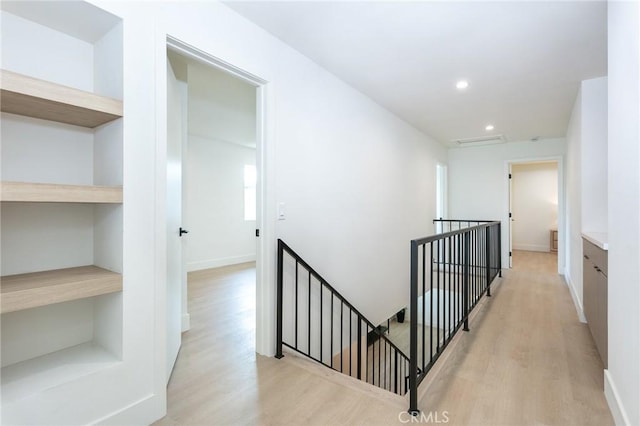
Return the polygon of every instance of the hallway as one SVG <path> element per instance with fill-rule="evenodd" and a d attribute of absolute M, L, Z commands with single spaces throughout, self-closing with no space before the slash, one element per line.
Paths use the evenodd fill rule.
<path fill-rule="evenodd" d="M 505 271 L 502 283 L 495 287 L 494 295 L 471 324 L 471 331 L 461 336 L 454 352 L 418 403 L 425 415 L 432 413 L 431 421 L 448 419 L 448 424 L 509 425 L 613 425 L 602 391 L 602 366 L 586 325 L 579 322 L 568 289 L 556 271 L 555 256 L 547 253 L 515 252 L 514 269 Z M 192 329 L 183 335 L 183 344 L 168 390 L 168 415 L 156 424 L 163 425 L 230 425 L 234 424 L 294 425 L 309 424 L 338 425 L 407 423 L 406 399 L 361 384 L 328 369 L 287 354 L 282 361 L 254 354 L 255 301 L 254 264 L 245 264 L 189 273 L 189 301 Z"/>
<path fill-rule="evenodd" d="M 586 324 L 580 323 L 569 291 L 561 276 L 557 274 L 557 253 L 514 251 L 513 269 L 503 271 L 503 283 L 497 287 L 485 311 L 472 326 L 467 339 L 462 339 L 449 363 L 422 400 L 420 405 L 434 411 L 448 411 L 451 424 L 506 425 L 614 425 L 603 392 L 603 367 Z"/>

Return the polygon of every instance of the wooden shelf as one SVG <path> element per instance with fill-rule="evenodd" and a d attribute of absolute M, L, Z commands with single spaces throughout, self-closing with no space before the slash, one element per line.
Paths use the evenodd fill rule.
<path fill-rule="evenodd" d="M 7 313 L 42 306 L 122 291 L 122 275 L 117 273 L 94 266 L 82 266 L 78 267 L 1 277 L 0 286 L 1 299 L 0 304 L 0 313 Z"/>
<path fill-rule="evenodd" d="M 71 203 L 122 203 L 122 187 L 92 186 L 35 183 L 2 181 L 0 184 L 0 201 L 15 202 L 48 202 Z"/>
<path fill-rule="evenodd" d="M 96 127 L 122 117 L 123 113 L 122 101 L 41 80 L 4 70 L 0 70 L 1 110 L 10 113 L 91 128 Z"/>

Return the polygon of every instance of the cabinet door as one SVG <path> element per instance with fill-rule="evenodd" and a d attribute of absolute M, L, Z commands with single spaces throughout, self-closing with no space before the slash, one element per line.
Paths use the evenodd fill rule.
<path fill-rule="evenodd" d="M 591 262 L 585 257 L 583 260 L 583 302 L 584 314 L 593 335 L 593 326 L 596 320 L 597 315 L 596 312 L 595 276 L 596 272 Z"/>
<path fill-rule="evenodd" d="M 608 363 L 608 314 L 608 310 L 607 306 L 608 302 L 608 296 L 607 277 L 601 272 L 596 272 L 596 279 L 597 313 L 598 318 L 597 327 L 597 336 L 596 343 L 605 368 L 606 370 Z"/>

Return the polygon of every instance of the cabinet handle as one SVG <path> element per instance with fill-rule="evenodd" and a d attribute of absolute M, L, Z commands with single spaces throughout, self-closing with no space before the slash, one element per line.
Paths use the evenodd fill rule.
<path fill-rule="evenodd" d="M 590 260 L 588 259 L 590 258 L 586 255 L 583 255 L 584 259 Z"/>

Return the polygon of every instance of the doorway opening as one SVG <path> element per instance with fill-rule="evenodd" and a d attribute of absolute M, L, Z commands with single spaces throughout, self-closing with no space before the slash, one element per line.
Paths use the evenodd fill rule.
<path fill-rule="evenodd" d="M 509 162 L 509 267 L 518 267 L 519 260 L 542 262 L 549 271 L 559 272 L 559 255 L 562 218 L 560 206 L 561 185 L 559 160 L 540 160 L 538 161 L 516 162 Z"/>
<path fill-rule="evenodd" d="M 235 321 L 227 321 L 226 334 L 235 333 L 230 328 L 237 327 L 238 334 L 251 334 L 251 339 L 242 339 L 252 352 L 256 352 L 256 293 L 261 281 L 262 250 L 259 237 L 262 226 L 262 199 L 263 171 L 261 159 L 263 151 L 261 82 L 178 42 L 169 38 L 167 49 L 167 228 L 167 382 L 173 370 L 182 341 L 182 333 L 190 329 L 210 327 L 210 338 L 222 330 L 200 315 L 202 298 L 209 299 L 210 309 L 220 300 L 237 301 L 238 307 L 232 310 Z M 190 293 L 192 287 L 196 289 L 195 300 Z M 222 306 L 216 305 L 216 311 L 221 312 Z M 239 285 L 227 285 L 233 281 Z"/>

